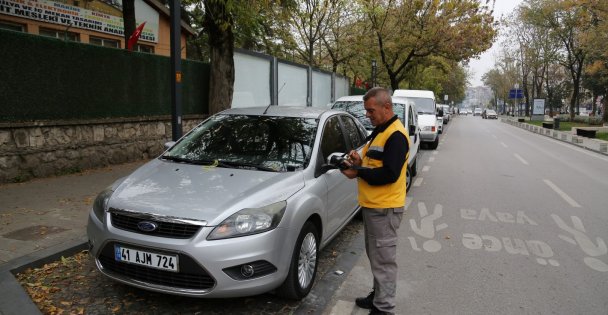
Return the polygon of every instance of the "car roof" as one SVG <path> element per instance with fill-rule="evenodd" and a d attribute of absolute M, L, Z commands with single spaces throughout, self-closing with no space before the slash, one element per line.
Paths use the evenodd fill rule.
<path fill-rule="evenodd" d="M 435 97 L 433 92 L 428 90 L 410 90 L 398 89 L 393 92 L 393 96 L 417 97 L 420 98 L 430 98 L 434 99 Z"/>
<path fill-rule="evenodd" d="M 238 115 L 261 115 L 281 117 L 291 117 L 312 118 L 316 119 L 327 112 L 338 112 L 338 111 L 320 107 L 294 106 L 282 106 L 270 105 L 272 106 L 260 107 L 232 108 L 221 112 L 221 114 Z"/>
<path fill-rule="evenodd" d="M 336 102 L 341 101 L 363 101 L 363 95 L 352 95 L 350 96 L 343 96 L 337 99 Z"/>

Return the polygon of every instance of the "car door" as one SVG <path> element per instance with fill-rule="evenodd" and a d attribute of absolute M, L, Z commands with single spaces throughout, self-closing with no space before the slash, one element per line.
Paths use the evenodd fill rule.
<path fill-rule="evenodd" d="M 414 126 L 415 133 L 409 135 L 410 137 L 410 153 L 409 155 L 410 159 L 409 164 L 412 165 L 415 161 L 420 144 L 420 129 L 417 122 L 417 114 L 412 105 L 408 104 L 407 114 L 408 130 L 408 133 L 411 128 L 410 126 Z"/>
<path fill-rule="evenodd" d="M 358 203 L 357 196 L 357 182 L 346 177 L 337 169 L 327 171 L 322 177 L 327 186 L 326 209 L 326 219 L 324 237 L 332 237 L 335 232 L 342 226 L 344 222 L 356 208 Z M 352 143 L 349 138 L 345 133 L 340 117 L 351 117 L 344 115 L 334 115 L 328 119 L 323 127 L 323 132 L 321 142 L 321 149 L 323 157 L 326 158 L 333 153 L 348 153 L 352 147 Z M 347 125 L 356 127 L 355 123 L 351 120 Z M 355 132 L 360 132 L 356 129 Z"/>

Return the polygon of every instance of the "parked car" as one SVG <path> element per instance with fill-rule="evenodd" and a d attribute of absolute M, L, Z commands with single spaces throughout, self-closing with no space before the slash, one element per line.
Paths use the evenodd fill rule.
<path fill-rule="evenodd" d="M 439 125 L 437 117 L 437 111 L 434 93 L 432 91 L 422 90 L 404 90 L 398 89 L 393 92 L 393 96 L 405 97 L 414 102 L 416 108 L 418 113 L 418 123 L 421 130 L 421 141 L 429 144 L 431 149 L 436 149 L 439 143 Z"/>
<path fill-rule="evenodd" d="M 449 105 L 442 104 L 438 104 L 438 109 L 440 108 L 443 110 L 442 115 L 443 113 L 442 119 L 443 117 L 443 124 L 448 124 L 451 118 L 451 110 Z"/>
<path fill-rule="evenodd" d="M 113 184 L 97 196 L 89 216 L 87 230 L 91 255 L 101 273 L 118 282 L 153 291 L 193 297 L 218 298 L 255 295 L 276 289 L 276 293 L 287 298 L 301 299 L 309 293 L 316 275 L 318 253 L 358 212 L 356 181 L 347 179 L 329 159 L 360 147 L 365 143 L 366 131 L 356 119 L 346 112 L 319 108 L 270 106 L 266 107 L 229 109 L 208 118 L 175 143 L 169 142 L 164 153 Z"/>
<path fill-rule="evenodd" d="M 420 129 L 418 125 L 418 118 L 414 103 L 410 100 L 404 97 L 392 97 L 393 105 L 393 110 L 407 130 L 410 141 L 410 148 L 406 181 L 406 189 L 409 191 L 413 177 L 417 176 L 417 153 L 419 149 L 421 141 L 420 134 Z M 374 127 L 366 116 L 366 112 L 364 107 L 362 94 L 357 96 L 344 96 L 335 101 L 331 108 L 337 110 L 343 110 L 349 113 L 355 117 L 367 128 L 370 134 Z"/>
<path fill-rule="evenodd" d="M 498 117 L 497 113 L 495 112 L 497 111 L 491 110 L 486 110 L 485 115 L 486 115 L 486 119 L 497 119 Z"/>

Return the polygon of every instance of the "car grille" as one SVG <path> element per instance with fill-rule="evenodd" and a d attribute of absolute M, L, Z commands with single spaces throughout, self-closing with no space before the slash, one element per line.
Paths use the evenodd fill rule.
<path fill-rule="evenodd" d="M 215 287 L 215 280 L 198 264 L 189 256 L 182 254 L 178 254 L 179 263 L 178 272 L 167 271 L 115 261 L 114 256 L 114 242 L 110 242 L 104 248 L 98 258 L 103 269 L 128 279 L 132 279 L 152 284 L 164 286 L 178 289 L 197 290 L 206 290 Z"/>
<path fill-rule="evenodd" d="M 134 216 L 130 216 L 125 214 L 112 212 L 111 215 L 111 222 L 114 227 L 136 233 L 162 237 L 184 239 L 190 238 L 198 232 L 201 227 L 202 226 L 190 224 L 165 222 L 161 221 L 144 219 Z M 138 227 L 138 223 L 143 221 L 155 222 L 159 226 L 156 230 L 149 232 L 142 231 Z"/>

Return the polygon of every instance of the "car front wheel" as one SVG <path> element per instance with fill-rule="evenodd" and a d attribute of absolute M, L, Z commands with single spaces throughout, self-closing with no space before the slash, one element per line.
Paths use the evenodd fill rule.
<path fill-rule="evenodd" d="M 298 237 L 292 256 L 289 272 L 285 281 L 277 290 L 277 294 L 282 297 L 292 299 L 299 300 L 305 297 L 311 290 L 316 275 L 317 267 L 317 259 L 319 234 L 316 227 L 312 222 L 308 221 L 304 225 Z"/>
<path fill-rule="evenodd" d="M 406 171 L 406 192 L 410 192 L 409 191 L 411 187 L 412 178 L 412 174 L 410 166 L 407 166 Z"/>

